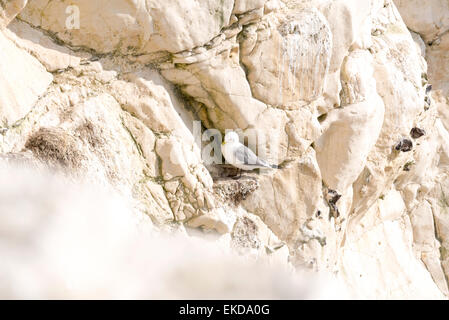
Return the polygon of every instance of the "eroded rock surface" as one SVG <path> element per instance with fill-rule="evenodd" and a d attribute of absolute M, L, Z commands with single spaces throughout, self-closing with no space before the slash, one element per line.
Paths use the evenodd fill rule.
<path fill-rule="evenodd" d="M 109 186 L 130 200 L 134 211 L 150 217 L 155 229 L 188 228 L 215 235 L 230 249 L 242 255 L 270 257 L 284 264 L 335 274 L 357 298 L 447 298 L 449 270 L 448 198 L 449 133 L 447 52 L 449 7 L 445 1 L 434 0 L 425 5 L 418 1 L 380 0 L 301 0 L 101 1 L 34 1 L 0 1 L 0 160 L 57 168 L 74 180 L 91 181 Z M 206 163 L 204 148 L 210 141 L 198 135 L 198 129 L 213 129 L 218 136 L 233 128 L 252 149 L 281 168 L 243 174 L 241 179 L 224 176 L 219 164 Z"/>

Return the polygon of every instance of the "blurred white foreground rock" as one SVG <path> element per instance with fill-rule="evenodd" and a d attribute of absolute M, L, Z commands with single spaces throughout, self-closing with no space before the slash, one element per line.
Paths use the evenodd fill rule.
<path fill-rule="evenodd" d="M 99 186 L 77 185 L 60 176 L 40 171 L 19 169 L 2 164 L 0 170 L 0 255 L 0 298 L 5 299 L 97 299 L 101 298 L 112 299 L 295 299 L 342 298 L 342 291 L 331 277 L 318 277 L 303 271 L 295 271 L 280 261 L 266 258 L 245 258 L 237 255 L 231 248 L 227 236 L 190 237 L 182 226 L 172 226 L 171 233 L 157 231 L 146 215 L 137 216 L 124 198 Z"/>

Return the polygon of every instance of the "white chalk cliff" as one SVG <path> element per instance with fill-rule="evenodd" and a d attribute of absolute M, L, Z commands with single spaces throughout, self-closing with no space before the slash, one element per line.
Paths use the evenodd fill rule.
<path fill-rule="evenodd" d="M 283 264 L 335 275 L 353 297 L 381 299 L 449 298 L 449 6 L 447 1 L 381 0 L 67 0 L 0 0 L 0 162 L 61 169 L 71 180 L 105 185 L 128 199 L 136 215 L 148 216 L 155 230 L 204 230 L 205 234 L 216 233 L 221 243 L 244 256 L 270 257 Z M 281 169 L 248 173 L 238 180 L 224 178 L 224 167 L 204 162 L 206 141 L 197 141 L 198 128 L 194 121 L 200 121 L 201 129 L 236 130 L 241 134 L 257 132 L 257 140 L 249 144 Z M 0 185 L 11 183 L 0 177 Z"/>

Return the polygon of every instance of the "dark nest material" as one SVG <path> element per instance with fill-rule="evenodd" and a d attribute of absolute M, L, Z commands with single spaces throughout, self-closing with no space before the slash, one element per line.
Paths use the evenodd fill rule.
<path fill-rule="evenodd" d="M 29 137 L 25 145 L 25 148 L 33 152 L 33 155 L 38 159 L 50 165 L 59 167 L 76 169 L 81 167 L 81 164 L 85 157 L 79 150 L 77 147 L 76 139 L 60 128 L 41 128 Z"/>
<path fill-rule="evenodd" d="M 256 178 L 249 177 L 245 177 L 238 180 L 228 179 L 223 179 L 215 182 L 214 187 L 215 193 L 224 201 L 232 204 L 237 206 L 241 202 L 246 199 L 252 193 L 259 188 L 259 183 Z"/>
<path fill-rule="evenodd" d="M 105 144 L 105 140 L 102 136 L 103 133 L 89 121 L 87 121 L 78 127 L 76 131 L 77 131 L 81 139 L 87 143 L 94 149 L 100 148 L 101 147 Z"/>
<path fill-rule="evenodd" d="M 407 152 L 411 151 L 413 148 L 413 142 L 409 139 L 402 139 L 395 147 L 395 149 L 396 151 Z"/>
<path fill-rule="evenodd" d="M 417 127 L 413 127 L 415 128 L 412 128 L 410 134 L 413 139 L 417 139 L 425 135 L 426 133 L 424 129 L 421 129 Z"/>
<path fill-rule="evenodd" d="M 339 210 L 337 206 L 337 203 L 341 197 L 342 196 L 335 191 L 336 190 L 328 189 L 328 191 L 326 197 L 327 202 L 330 208 L 331 214 L 336 218 L 340 216 L 340 214 Z"/>

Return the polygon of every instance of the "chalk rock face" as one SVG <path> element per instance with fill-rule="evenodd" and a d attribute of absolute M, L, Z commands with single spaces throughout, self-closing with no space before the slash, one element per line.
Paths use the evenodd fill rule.
<path fill-rule="evenodd" d="M 5 34 L 19 47 L 38 59 L 46 69 L 49 72 L 53 72 L 75 67 L 79 65 L 82 56 L 88 57 L 88 54 L 75 54 L 65 47 L 57 44 L 46 36 L 25 23 L 17 20 L 15 20 L 10 24 L 8 29 L 5 30 Z"/>
<path fill-rule="evenodd" d="M 0 1 L 0 30 L 4 29 L 21 11 L 26 5 L 28 1 L 29 0 L 4 0 Z"/>
<path fill-rule="evenodd" d="M 39 96 L 43 94 L 52 80 L 52 75 L 48 73 L 39 61 L 29 54 L 17 48 L 13 42 L 7 38 L 4 32 L 0 30 L 0 47 L 2 54 L 0 61 L 0 126 L 12 124 L 23 117 L 29 112 Z M 17 58 L 22 62 L 16 65 Z"/>
<path fill-rule="evenodd" d="M 426 58 L 428 65 L 429 82 L 432 83 L 434 91 L 434 100 L 439 101 L 440 111 L 445 119 L 444 113 L 447 105 L 446 100 L 449 95 L 448 74 L 448 65 L 449 57 L 448 53 L 449 43 L 449 37 L 447 32 L 449 29 L 449 4 L 445 1 L 434 0 L 429 1 L 425 4 L 418 1 L 406 2 L 408 1 L 395 1 L 395 2 L 409 29 L 413 30 L 422 40 L 425 44 L 426 48 Z"/>
<path fill-rule="evenodd" d="M 390 5 L 381 9 L 377 18 L 378 30 L 387 30 L 376 32 L 373 38 L 374 76 L 376 80 L 377 90 L 385 105 L 385 115 L 381 132 L 374 148 L 368 156 L 366 167 L 354 185 L 354 210 L 365 210 L 382 194 L 383 184 L 392 182 L 398 175 L 408 161 L 412 161 L 406 152 L 396 150 L 399 143 L 405 139 L 410 139 L 410 133 L 412 129 L 418 122 L 419 116 L 425 112 L 425 81 L 424 77 L 426 65 L 403 22 L 394 6 Z M 384 19 L 389 19 L 388 30 L 385 26 Z M 417 66 L 411 70 L 410 65 Z"/>
<path fill-rule="evenodd" d="M 330 223 L 329 208 L 325 205 L 322 190 L 322 182 L 314 150 L 309 150 L 306 156 L 299 161 L 290 164 L 283 170 L 274 174 L 265 176 L 260 181 L 260 187 L 242 204 L 245 209 L 258 215 L 263 219 L 275 234 L 281 235 L 280 238 L 288 243 L 295 264 L 311 267 L 317 269 L 324 269 L 336 261 L 334 246 L 337 237 L 337 233 Z"/>
<path fill-rule="evenodd" d="M 316 5 L 325 17 L 332 32 L 332 57 L 330 63 L 328 75 L 325 85 L 324 97 L 329 105 L 340 105 L 340 98 L 339 94 L 341 89 L 340 76 L 340 71 L 343 61 L 351 49 L 368 49 L 372 43 L 372 38 L 371 34 L 374 28 L 373 23 L 373 18 L 377 16 L 380 8 L 389 3 L 381 0 L 360 0 L 362 1 L 352 0 L 348 1 L 344 0 L 338 0 L 334 1 L 326 1 L 318 2 Z M 345 23 L 340 22 L 345 21 Z"/>
<path fill-rule="evenodd" d="M 415 32 L 423 36 L 426 42 L 430 42 L 445 33 L 449 26 L 449 4 L 443 0 L 432 0 L 425 3 L 414 0 L 411 1 L 399 0 L 394 1 L 404 20 L 408 27 Z"/>
<path fill-rule="evenodd" d="M 414 237 L 409 217 L 405 213 L 405 206 L 400 194 L 393 189 L 384 198 L 369 209 L 364 215 L 352 220 L 348 227 L 348 236 L 345 240 L 342 256 L 342 270 L 351 270 L 350 275 L 352 289 L 357 292 L 363 292 L 364 297 L 379 298 L 425 298 L 440 299 L 444 297 L 437 285 L 430 280 L 430 276 L 423 264 L 415 258 L 413 251 Z M 390 279 L 396 279 L 386 292 L 384 282 Z M 378 278 L 381 282 L 372 280 Z M 411 283 L 409 279 L 414 279 Z"/>
<path fill-rule="evenodd" d="M 243 33 L 241 45 L 242 51 L 242 61 L 248 70 L 248 79 L 253 93 L 256 98 L 268 104 L 279 106 L 300 101 L 313 101 L 322 95 L 325 81 L 329 68 L 332 44 L 332 34 L 327 22 L 318 10 L 308 9 L 295 14 L 289 14 L 272 16 L 261 22 L 255 27 L 247 27 Z"/>
<path fill-rule="evenodd" d="M 264 7 L 265 2 L 267 2 L 267 0 L 235 0 L 234 4 L 234 8 L 232 12 L 234 14 L 241 14 L 254 10 L 259 9 Z"/>
<path fill-rule="evenodd" d="M 425 120 L 428 124 L 428 134 L 421 145 L 415 166 L 411 168 L 412 175 L 409 180 L 401 179 L 401 184 L 407 184 L 404 192 L 406 197 L 415 200 L 409 205 L 413 207 L 412 220 L 418 253 L 435 280 L 441 291 L 447 294 L 448 290 L 447 278 L 448 274 L 447 235 L 447 219 L 445 215 L 447 208 L 446 196 L 447 192 L 447 172 L 448 132 L 449 124 L 447 113 L 449 92 L 447 67 L 449 59 L 448 53 L 449 39 L 447 32 L 449 26 L 448 3 L 444 1 L 430 1 L 424 5 L 416 2 L 396 1 L 395 2 L 409 29 L 413 30 L 424 49 L 428 70 L 425 81 L 432 85 L 432 90 L 428 90 L 426 98 L 426 105 L 435 107 L 432 116 Z M 426 173 L 418 171 L 426 167 L 433 168 Z M 433 232 L 437 234 L 435 238 L 430 236 Z"/>
<path fill-rule="evenodd" d="M 365 167 L 368 155 L 374 146 L 379 136 L 384 119 L 384 104 L 381 98 L 377 93 L 375 80 L 373 78 L 372 57 L 368 51 L 354 51 L 347 57 L 342 71 L 343 91 L 348 104 L 339 109 L 335 109 L 330 112 L 325 122 L 329 122 L 329 127 L 316 142 L 317 159 L 320 166 L 324 182 L 332 189 L 344 194 L 355 181 Z"/>
<path fill-rule="evenodd" d="M 42 64 L 31 55 L 17 48 L 13 41 L 8 38 L 8 32 L 5 28 L 25 6 L 28 2 L 25 0 L 0 1 L 0 50 L 2 54 L 0 61 L 0 127 L 12 124 L 26 115 L 31 109 L 39 96 L 43 94 L 52 80 L 52 75 L 46 72 Z M 23 61 L 17 66 L 16 61 Z"/>
<path fill-rule="evenodd" d="M 23 19 L 34 25 L 53 32 L 62 40 L 74 46 L 86 46 L 102 53 L 108 53 L 116 51 L 122 54 L 143 53 L 162 51 L 177 52 L 203 45 L 219 33 L 220 29 L 228 24 L 233 7 L 233 0 L 219 1 L 214 0 L 190 1 L 171 0 L 167 1 L 154 0 L 124 1 L 120 0 L 106 1 L 58 1 L 38 0 L 29 4 L 21 15 Z M 79 18 L 79 23 L 73 20 Z"/>
<path fill-rule="evenodd" d="M 75 183 L 98 183 L 127 199 L 134 214 L 147 216 L 154 232 L 179 230 L 187 236 L 213 237 L 225 249 L 241 255 L 277 261 L 285 266 L 334 274 L 356 298 L 448 298 L 449 232 L 447 211 L 449 207 L 449 132 L 448 2 L 433 0 L 425 5 L 418 1 L 380 0 L 217 0 L 59 1 L 37 0 L 32 1 L 0 1 L 0 161 L 42 170 L 51 167 Z M 241 142 L 279 169 L 245 172 L 232 180 L 233 167 L 222 162 L 221 141 L 228 129 L 238 132 Z"/>
<path fill-rule="evenodd" d="M 254 125 L 259 114 L 266 109 L 265 104 L 253 98 L 244 71 L 239 64 L 238 55 L 238 47 L 231 47 L 219 55 L 203 62 L 190 64 L 184 67 L 181 71 L 170 69 L 162 73 L 168 79 L 180 85 L 185 93 L 190 94 L 195 97 L 197 101 L 205 105 L 212 123 L 216 127 L 220 129 L 236 129 L 240 128 L 245 129 L 250 125 Z"/>

